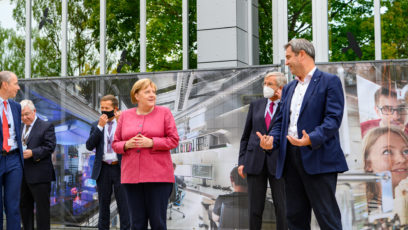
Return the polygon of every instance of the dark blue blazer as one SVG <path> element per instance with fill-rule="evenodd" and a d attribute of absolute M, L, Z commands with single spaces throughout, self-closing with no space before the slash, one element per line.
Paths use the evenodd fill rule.
<path fill-rule="evenodd" d="M 104 127 L 102 131 L 97 127 L 98 122 L 96 122 L 92 124 L 92 125 L 89 138 L 86 142 L 86 148 L 90 151 L 91 151 L 96 148 L 95 159 L 91 177 L 92 179 L 97 180 L 100 174 L 102 163 L 104 151 Z M 117 155 L 119 161 L 119 165 L 120 165 L 122 157 L 121 153 Z"/>
<path fill-rule="evenodd" d="M 297 124 L 299 138 L 303 136 L 302 130 L 304 130 L 309 134 L 311 142 L 311 146 L 300 147 L 301 155 L 304 168 L 307 173 L 312 175 L 316 174 L 347 171 L 348 167 L 342 150 L 340 146 L 338 130 L 341 124 L 344 107 L 344 97 L 342 85 L 340 79 L 336 76 L 316 69 L 311 79 L 303 100 Z M 287 137 L 290 118 L 290 109 L 292 97 L 298 81 L 294 80 L 284 87 L 282 94 L 281 109 L 269 135 L 274 136 L 274 149 L 280 148 L 277 164 L 276 178 L 282 177 L 286 154 L 286 150 L 288 141 Z"/>
<path fill-rule="evenodd" d="M 24 177 L 27 183 L 44 183 L 48 182 L 55 181 L 55 173 L 51 158 L 56 146 L 56 142 L 55 129 L 53 124 L 42 120 L 38 118 L 35 122 L 27 139 L 27 148 L 32 150 L 33 154 L 31 158 L 24 160 Z"/>
<path fill-rule="evenodd" d="M 15 129 L 17 143 L 20 154 L 20 158 L 22 166 L 24 165 L 24 161 L 22 148 L 21 135 L 21 108 L 20 104 L 11 99 L 8 99 L 8 102 L 10 106 L 13 116 L 14 125 Z M 1 146 L 3 142 L 3 137 L 2 128 L 0 128 L 0 142 Z M 2 157 L 1 154 L 0 157 Z"/>
<path fill-rule="evenodd" d="M 258 131 L 263 134 L 267 134 L 271 129 L 274 124 L 275 119 L 280 109 L 280 105 L 278 105 L 277 110 L 274 115 L 269 126 L 269 130 L 266 129 L 265 118 L 264 119 L 265 110 L 267 105 L 268 99 L 264 98 L 253 101 L 250 104 L 245 125 L 240 144 L 239 160 L 238 161 L 239 165 L 244 165 L 244 172 L 257 175 L 260 174 L 264 166 L 265 159 L 268 171 L 271 175 L 275 175 L 276 169 L 276 164 L 278 153 L 278 149 L 274 149 L 271 151 L 267 151 L 262 149 L 259 144 L 259 139 L 256 133 Z"/>

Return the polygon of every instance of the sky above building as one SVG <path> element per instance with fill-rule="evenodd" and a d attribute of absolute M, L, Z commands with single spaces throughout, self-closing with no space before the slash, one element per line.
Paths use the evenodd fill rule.
<path fill-rule="evenodd" d="M 16 27 L 17 25 L 15 21 L 12 16 L 14 6 L 12 5 L 11 4 L 9 0 L 0 0 L 0 23 L 1 27 L 6 28 L 8 28 L 16 30 Z"/>

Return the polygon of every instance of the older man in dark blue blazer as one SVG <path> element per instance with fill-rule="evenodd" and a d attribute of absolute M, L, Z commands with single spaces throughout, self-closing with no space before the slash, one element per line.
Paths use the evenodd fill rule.
<path fill-rule="evenodd" d="M 56 146 L 56 139 L 54 126 L 53 124 L 42 120 L 36 116 L 36 109 L 32 101 L 28 100 L 24 100 L 20 102 L 22 109 L 22 114 L 21 119 L 24 124 L 22 128 L 22 135 L 24 162 L 24 167 L 23 178 L 21 188 L 21 195 L 20 208 L 24 230 L 44 229 L 45 230 L 50 229 L 50 203 L 51 181 L 55 181 L 55 173 L 51 158 Z M 34 203 L 36 212 L 36 229 L 34 226 Z"/>
<path fill-rule="evenodd" d="M 19 89 L 17 76 L 13 73 L 8 71 L 2 71 L 0 74 L 0 109 L 2 125 L 0 138 L 0 142 L 2 145 L 2 150 L 0 156 L 0 229 L 3 229 L 3 206 L 4 204 L 7 221 L 7 230 L 17 230 L 21 229 L 20 222 L 19 204 L 20 202 L 20 189 L 24 163 L 20 129 L 21 131 L 21 105 L 11 99 L 15 97 Z"/>
<path fill-rule="evenodd" d="M 120 114 L 118 110 L 118 99 L 112 95 L 106 95 L 101 98 L 100 106 L 102 114 L 97 122 L 92 125 L 89 138 L 86 142 L 86 149 L 91 150 L 96 149 L 95 159 L 91 177 L 92 179 L 96 180 L 98 193 L 99 207 L 98 229 L 101 230 L 109 229 L 110 219 L 110 208 L 112 192 L 113 191 L 116 199 L 120 220 L 120 229 L 123 230 L 130 229 L 129 216 L 125 194 L 121 182 L 121 154 L 116 154 L 111 147 L 116 128 L 116 122 Z"/>
<path fill-rule="evenodd" d="M 243 178 L 247 174 L 249 205 L 249 221 L 251 230 L 261 229 L 262 223 L 262 217 L 265 205 L 266 192 L 267 188 L 267 183 L 269 180 L 273 202 L 275 208 L 277 229 L 282 230 L 287 229 L 286 217 L 284 179 L 278 179 L 275 177 L 276 171 L 276 166 L 278 154 L 278 148 L 271 151 L 263 150 L 259 145 L 259 139 L 255 133 L 258 131 L 263 134 L 269 133 L 273 126 L 276 116 L 280 109 L 281 91 L 287 81 L 285 75 L 279 72 L 270 72 L 264 77 L 263 88 L 264 98 L 251 102 L 240 144 L 239 163 L 238 171 Z"/>
<path fill-rule="evenodd" d="M 282 108 L 269 135 L 263 135 L 259 133 L 261 147 L 265 149 L 280 148 L 277 164 L 276 176 L 279 178 L 284 177 L 285 181 L 288 227 L 292 230 L 305 230 L 310 229 L 311 212 L 312 208 L 321 229 L 342 229 L 340 212 L 335 195 L 337 179 L 337 173 L 349 170 L 339 141 L 339 128 L 341 124 L 344 108 L 344 96 L 341 81 L 337 76 L 320 71 L 315 67 L 314 60 L 315 53 L 313 45 L 305 39 L 293 39 L 286 46 L 286 62 L 296 79 L 285 86 L 282 92 Z"/>

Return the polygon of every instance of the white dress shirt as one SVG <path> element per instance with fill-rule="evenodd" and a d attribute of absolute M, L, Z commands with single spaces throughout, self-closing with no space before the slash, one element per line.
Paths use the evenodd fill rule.
<path fill-rule="evenodd" d="M 311 79 L 313 75 L 316 70 L 315 66 L 306 76 L 303 82 L 297 77 L 295 78 L 298 82 L 293 94 L 291 103 L 290 108 L 290 121 L 288 131 L 288 135 L 293 136 L 291 137 L 299 138 L 298 135 L 297 125 L 301 107 L 303 102 L 304 96 L 309 85 Z"/>
<path fill-rule="evenodd" d="M 112 127 L 111 133 L 109 133 L 108 128 L 108 124 L 107 122 L 104 128 L 98 125 L 97 126 L 102 132 L 104 129 L 104 153 L 103 158 L 102 160 L 106 162 L 113 162 L 118 161 L 118 159 L 117 155 L 114 151 L 110 152 L 108 152 L 107 146 L 109 137 L 112 137 L 112 141 L 113 143 L 114 135 L 116 130 L 117 124 L 116 119 L 113 119 L 112 122 L 113 122 Z"/>

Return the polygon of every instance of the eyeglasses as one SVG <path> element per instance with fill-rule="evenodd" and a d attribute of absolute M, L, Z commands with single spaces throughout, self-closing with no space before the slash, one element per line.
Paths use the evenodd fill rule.
<path fill-rule="evenodd" d="M 384 115 L 391 115 L 395 113 L 393 112 L 396 112 L 401 115 L 407 115 L 408 113 L 408 107 L 400 106 L 402 107 L 396 107 L 388 106 L 378 107 L 377 105 L 377 107 L 381 112 Z"/>

